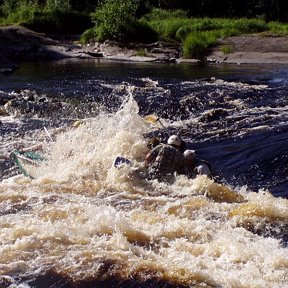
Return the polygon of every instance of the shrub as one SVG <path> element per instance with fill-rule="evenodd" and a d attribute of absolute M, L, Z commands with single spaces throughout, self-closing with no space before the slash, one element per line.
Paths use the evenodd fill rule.
<path fill-rule="evenodd" d="M 158 35 L 153 28 L 147 24 L 144 20 L 140 22 L 136 17 L 136 13 L 138 7 L 135 0 L 122 0 L 118 1 L 114 0 L 106 0 L 92 15 L 92 20 L 95 24 L 95 31 L 98 41 L 102 42 L 106 40 L 113 40 L 121 42 L 135 42 L 150 43 L 155 41 L 158 39 Z"/>
<path fill-rule="evenodd" d="M 123 41 L 125 33 L 125 26 L 131 26 L 136 20 L 135 14 L 137 9 L 136 3 L 132 0 L 128 0 L 126 1 L 122 0 L 118 1 L 114 0 L 106 0 L 92 15 L 92 21 L 96 24 L 95 30 L 99 41 L 103 41 L 107 39 L 114 40 Z"/>
<path fill-rule="evenodd" d="M 37 11 L 37 3 L 32 1 L 24 1 L 24 0 L 19 2 L 17 1 L 7 0 L 5 1 L 4 1 L 1 7 L 2 12 L 5 17 L 6 17 L 6 21 L 4 22 L 11 23 L 21 23 L 25 22 L 30 21 L 33 19 L 35 11 Z"/>
<path fill-rule="evenodd" d="M 66 12 L 70 10 L 71 10 L 70 0 L 46 0 L 46 2 L 45 9 L 49 11 L 59 11 Z"/>
<path fill-rule="evenodd" d="M 91 28 L 85 31 L 80 37 L 80 43 L 87 43 L 91 40 L 94 40 L 95 39 L 97 35 L 96 34 L 95 28 L 93 28 L 95 27 Z"/>

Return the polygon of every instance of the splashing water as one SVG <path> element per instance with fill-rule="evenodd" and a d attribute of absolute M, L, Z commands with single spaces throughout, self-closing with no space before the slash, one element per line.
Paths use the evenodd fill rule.
<path fill-rule="evenodd" d="M 148 287 L 142 283 L 149 283 L 150 287 L 206 287 L 288 287 L 288 250 L 281 239 L 288 226 L 288 200 L 273 197 L 267 190 L 255 194 L 243 186 L 235 192 L 231 187 L 219 184 L 203 176 L 190 180 L 183 176 L 178 176 L 174 185 L 168 185 L 141 178 L 137 172 L 142 169 L 147 142 L 143 135 L 152 129 L 139 114 L 139 108 L 129 91 L 130 95 L 116 113 L 103 112 L 97 117 L 85 120 L 81 125 L 58 134 L 55 142 L 47 143 L 45 149 L 47 161 L 33 171 L 36 179 L 32 180 L 19 176 L 8 178 L 0 183 L 0 205 L 1 209 L 0 226 L 0 283 L 31 287 L 47 287 L 50 280 L 60 287 L 84 287 L 94 283 L 95 287 L 104 287 L 104 283 L 118 283 L 138 287 Z M 133 167 L 127 166 L 118 169 L 113 166 L 114 158 L 120 155 L 133 160 Z"/>

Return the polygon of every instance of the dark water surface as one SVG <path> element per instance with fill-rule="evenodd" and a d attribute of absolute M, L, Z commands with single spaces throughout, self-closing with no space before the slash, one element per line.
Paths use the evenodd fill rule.
<path fill-rule="evenodd" d="M 244 64 L 238 65 L 230 64 L 206 65 L 200 66 L 196 64 L 186 63 L 173 64 L 124 62 L 104 60 L 64 60 L 55 62 L 47 62 L 25 63 L 21 65 L 19 69 L 9 76 L 0 75 L 2 90 L 21 89 L 25 87 L 40 88 L 46 85 L 51 89 L 54 81 L 58 81 L 54 85 L 59 88 L 59 81 L 65 81 L 61 84 L 68 87 L 69 81 L 76 80 L 78 84 L 85 82 L 90 79 L 107 80 L 125 80 L 136 78 L 148 77 L 165 81 L 174 80 L 186 80 L 184 81 L 215 77 L 226 80 L 230 80 L 261 83 L 280 84 L 287 84 L 287 75 L 288 73 L 286 65 L 272 64 Z"/>
<path fill-rule="evenodd" d="M 182 120 L 182 130 L 186 130 L 186 141 L 192 143 L 190 148 L 197 148 L 199 154 L 211 161 L 217 172 L 234 185 L 249 185 L 253 189 L 268 189 L 278 196 L 287 196 L 287 182 L 288 176 L 287 169 L 287 92 L 287 67 L 279 65 L 215 65 L 201 66 L 189 63 L 173 64 L 116 62 L 110 61 L 92 61 L 67 60 L 54 62 L 26 63 L 12 74 L 0 76 L 1 85 L 0 90 L 10 92 L 26 89 L 35 90 L 40 94 L 65 101 L 77 101 L 88 104 L 79 112 L 84 118 L 98 113 L 86 107 L 93 107 L 95 102 L 103 104 L 109 111 L 117 111 L 123 100 L 126 92 L 116 87 L 122 84 L 135 86 L 134 97 L 138 103 L 141 116 L 154 113 L 168 120 L 177 121 Z M 65 117 L 75 115 L 75 111 L 70 113 L 67 109 Z M 191 119 L 199 122 L 190 126 Z"/>

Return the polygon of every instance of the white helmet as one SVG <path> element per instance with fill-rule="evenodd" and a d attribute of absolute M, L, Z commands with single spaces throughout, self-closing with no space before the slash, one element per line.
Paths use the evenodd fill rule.
<path fill-rule="evenodd" d="M 196 151 L 194 150 L 185 150 L 183 154 L 185 158 L 190 159 L 191 159 L 195 158 L 196 154 Z"/>
<path fill-rule="evenodd" d="M 181 139 L 178 135 L 173 135 L 169 137 L 167 143 L 170 145 L 174 145 L 180 147 L 181 145 L 182 140 Z"/>

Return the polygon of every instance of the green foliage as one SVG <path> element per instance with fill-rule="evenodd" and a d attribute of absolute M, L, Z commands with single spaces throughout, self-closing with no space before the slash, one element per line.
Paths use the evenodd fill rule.
<path fill-rule="evenodd" d="M 235 29 L 239 31 L 239 33 L 257 33 L 262 32 L 268 29 L 268 27 L 264 20 L 256 19 L 240 19 L 235 21 L 233 27 L 234 25 Z"/>
<path fill-rule="evenodd" d="M 97 36 L 99 41 L 103 41 L 107 39 L 111 39 L 116 40 L 123 41 L 125 33 L 125 26 L 133 25 L 131 24 L 136 21 L 135 13 L 136 13 L 137 6 L 135 5 L 135 1 L 131 0 L 126 1 L 122 0 L 118 1 L 114 0 L 106 0 L 99 8 L 98 7 L 93 15 L 92 13 L 92 21 L 95 23 Z"/>
<path fill-rule="evenodd" d="M 108 39 L 123 42 L 151 42 L 155 41 L 157 34 L 148 24 L 142 21 L 139 21 L 136 17 L 137 6 L 136 1 L 132 0 L 122 0 L 118 1 L 114 0 L 106 0 L 92 15 L 92 20 L 95 24 L 95 30 L 97 37 L 97 41 L 104 41 Z"/>
<path fill-rule="evenodd" d="M 138 56 L 144 57 L 148 57 L 149 55 L 147 51 L 147 49 L 139 49 L 136 54 Z"/>
<path fill-rule="evenodd" d="M 277 22 L 272 21 L 267 24 L 270 32 L 276 35 L 287 35 L 288 33 L 288 24 L 285 24 Z"/>
<path fill-rule="evenodd" d="M 210 31 L 206 32 L 193 32 L 189 34 L 186 38 L 183 43 L 183 56 L 186 58 L 190 58 L 203 59 L 207 52 L 209 48 L 210 47 L 215 44 L 219 36 L 219 32 L 215 31 Z"/>
<path fill-rule="evenodd" d="M 211 46 L 215 45 L 218 39 L 222 37 L 233 36 L 244 34 L 258 33 L 269 30 L 269 25 L 264 20 L 258 19 L 236 19 L 214 18 L 192 18 L 182 17 L 184 18 L 175 17 L 165 18 L 160 15 L 165 15 L 165 11 L 160 13 L 158 8 L 157 12 L 160 17 L 151 17 L 152 20 L 148 22 L 158 33 L 164 40 L 177 41 L 182 43 L 183 49 L 184 57 L 198 57 L 203 58 Z"/>
<path fill-rule="evenodd" d="M 97 33 L 96 35 L 95 27 L 91 28 L 87 30 L 83 33 L 81 34 L 79 42 L 84 44 L 89 42 L 91 39 L 92 41 L 96 39 Z"/>
<path fill-rule="evenodd" d="M 4 2 L 2 6 L 2 11 L 5 16 L 6 16 L 4 23 L 24 23 L 33 19 L 34 15 L 37 11 L 37 5 L 35 1 L 25 1 L 23 0 L 19 2 L 9 0 Z"/>
<path fill-rule="evenodd" d="M 69 4 L 69 0 L 62 1 L 58 0 L 48 0 L 44 6 L 40 4 L 44 1 L 36 0 L 4 0 L 3 3 L 2 8 L 3 14 L 7 17 L 2 22 L 2 24 L 6 24 L 17 23 L 39 32 L 43 32 L 51 34 L 63 34 L 67 33 L 80 34 L 87 28 L 92 26 L 92 23 L 88 14 L 81 13 L 71 10 Z"/>
<path fill-rule="evenodd" d="M 151 12 L 145 15 L 145 19 L 149 21 L 158 20 L 162 20 L 172 18 L 186 18 L 187 16 L 186 12 L 182 10 L 179 9 L 175 10 L 166 10 L 158 8 L 154 8 Z"/>
<path fill-rule="evenodd" d="M 49 11 L 59 11 L 66 12 L 70 10 L 71 10 L 70 0 L 46 0 L 46 2 L 45 9 Z"/>
<path fill-rule="evenodd" d="M 17 23 L 28 27 L 36 31 L 52 34 L 70 33 L 77 34 L 83 33 L 80 40 L 85 43 L 92 39 L 100 41 L 113 40 L 126 43 L 131 42 L 150 43 L 162 39 L 182 43 L 184 56 L 202 58 L 217 41 L 221 37 L 233 36 L 245 34 L 257 33 L 279 35 L 288 35 L 288 24 L 282 24 L 278 22 L 267 22 L 263 19 L 288 20 L 288 2 L 283 0 L 268 1 L 264 0 L 235 1 L 229 0 L 212 1 L 208 0 L 196 1 L 178 0 L 180 1 L 166 0 L 157 1 L 151 0 L 85 0 L 81 1 L 73 0 L 0 0 L 0 17 L 0 23 L 5 24 Z M 205 16 L 216 17 L 214 16 L 235 17 L 233 18 L 209 18 Z M 243 15 L 255 18 L 250 19 L 244 18 L 235 18 Z M 222 52 L 229 51 L 228 47 L 222 47 Z M 168 8 L 167 11 L 158 7 Z M 150 13 L 143 16 L 146 11 Z M 90 16 L 91 10 L 95 11 Z M 191 14 L 195 16 L 190 18 Z M 86 11 L 85 13 L 78 11 Z"/>
<path fill-rule="evenodd" d="M 224 45 L 220 47 L 220 52 L 221 50 L 223 54 L 228 54 L 232 53 L 233 50 L 231 46 L 229 45 Z"/>

